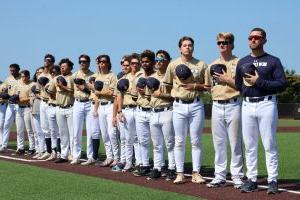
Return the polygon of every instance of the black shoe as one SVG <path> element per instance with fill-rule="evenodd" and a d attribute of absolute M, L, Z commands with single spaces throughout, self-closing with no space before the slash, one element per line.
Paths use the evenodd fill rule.
<path fill-rule="evenodd" d="M 69 161 L 67 159 L 59 158 L 59 159 L 54 162 L 56 163 L 67 163 Z"/>
<path fill-rule="evenodd" d="M 17 149 L 17 152 L 16 150 L 15 154 L 20 155 L 21 155 L 25 154 L 25 150 L 23 149 Z"/>
<path fill-rule="evenodd" d="M 278 193 L 278 185 L 276 181 L 272 181 L 269 183 L 268 184 L 267 194 L 274 194 Z"/>
<path fill-rule="evenodd" d="M 241 188 L 241 192 L 243 193 L 247 193 L 252 192 L 257 189 L 257 182 L 252 182 L 251 180 L 247 180 L 243 185 Z"/>
<path fill-rule="evenodd" d="M 136 176 L 149 176 L 150 172 L 150 166 L 143 166 L 139 168 L 141 169 L 136 173 L 133 173 L 135 177 Z"/>
<path fill-rule="evenodd" d="M 168 169 L 167 175 L 166 178 L 167 181 L 174 180 L 175 180 L 176 177 L 176 173 L 175 169 Z"/>
<path fill-rule="evenodd" d="M 34 149 L 32 150 L 28 150 L 28 155 L 32 155 L 35 154 L 36 150 Z"/>
<path fill-rule="evenodd" d="M 166 177 L 167 176 L 168 170 L 167 166 L 163 166 L 161 169 L 161 175 L 162 177 Z"/>
<path fill-rule="evenodd" d="M 153 169 L 150 174 L 148 178 L 149 179 L 157 179 L 161 177 L 161 171 L 158 171 L 158 169 Z"/>

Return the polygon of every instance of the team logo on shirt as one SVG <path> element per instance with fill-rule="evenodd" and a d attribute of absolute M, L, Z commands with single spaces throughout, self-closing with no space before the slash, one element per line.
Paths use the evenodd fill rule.
<path fill-rule="evenodd" d="M 255 67 L 266 67 L 267 66 L 267 62 L 259 62 L 256 60 L 255 59 L 253 63 Z"/>

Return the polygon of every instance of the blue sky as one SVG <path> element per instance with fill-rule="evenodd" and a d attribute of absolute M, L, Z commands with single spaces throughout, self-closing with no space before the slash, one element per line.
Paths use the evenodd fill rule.
<path fill-rule="evenodd" d="M 58 62 L 61 58 L 68 57 L 75 63 L 75 70 L 78 69 L 78 56 L 84 52 L 92 57 L 92 70 L 96 70 L 94 60 L 98 54 L 107 54 L 111 56 L 114 72 L 119 72 L 119 60 L 123 55 L 148 49 L 155 51 L 165 48 L 174 59 L 179 55 L 177 44 L 180 37 L 186 35 L 193 37 L 195 41 L 195 57 L 203 60 L 207 63 L 212 62 L 218 55 L 215 39 L 217 33 L 224 31 L 233 32 L 236 38 L 234 53 L 240 57 L 247 55 L 249 50 L 247 38 L 250 30 L 255 27 L 262 27 L 266 29 L 268 42 L 266 46 L 266 51 L 280 58 L 284 66 L 300 73 L 300 66 L 297 59 L 299 53 L 298 46 L 300 42 L 300 1 L 287 0 L 283 1 L 261 0 L 244 1 L 232 0 L 223 1 L 177 0 L 157 0 L 145 1 L 129 0 L 119 1 L 113 0 L 107 1 L 93 0 L 89 1 L 69 0 L 41 0 L 37 1 L 31 0 L 22 1 L 12 0 L 0 0 L 0 53 L 1 57 L 0 62 L 1 71 L 0 80 L 4 79 L 8 74 L 8 66 L 12 63 L 18 63 L 22 69 L 29 69 L 32 73 L 35 68 L 43 64 L 43 58 L 46 53 L 52 53 Z"/>

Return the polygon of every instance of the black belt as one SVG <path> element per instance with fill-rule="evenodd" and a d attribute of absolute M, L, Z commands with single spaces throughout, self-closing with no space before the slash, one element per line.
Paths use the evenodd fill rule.
<path fill-rule="evenodd" d="M 7 105 L 7 103 L 6 102 L 2 102 L 1 104 L 0 102 L 0 105 Z"/>
<path fill-rule="evenodd" d="M 56 104 L 50 103 L 47 105 L 54 107 L 56 107 Z"/>
<path fill-rule="evenodd" d="M 143 111 L 149 111 L 153 108 L 149 108 L 138 106 L 139 109 Z"/>
<path fill-rule="evenodd" d="M 161 112 L 169 110 L 171 110 L 172 106 L 167 106 L 169 107 L 157 108 L 153 108 L 152 111 L 155 112 Z"/>
<path fill-rule="evenodd" d="M 138 106 L 134 105 L 125 105 L 121 107 L 123 108 L 121 109 L 130 108 L 136 108 Z"/>
<path fill-rule="evenodd" d="M 244 100 L 248 102 L 254 103 L 259 102 L 266 100 L 272 100 L 273 96 L 266 96 L 262 97 L 256 97 L 258 98 L 252 97 L 244 97 Z M 276 100 L 276 97 L 275 98 Z"/>
<path fill-rule="evenodd" d="M 115 101 L 109 101 L 107 102 L 100 102 L 100 105 L 106 105 L 111 103 L 111 104 Z"/>
<path fill-rule="evenodd" d="M 95 101 L 91 101 L 92 104 L 94 105 L 96 102 Z"/>
<path fill-rule="evenodd" d="M 27 108 L 31 106 L 29 105 L 25 105 L 23 106 L 19 105 L 19 108 Z"/>
<path fill-rule="evenodd" d="M 200 97 L 196 97 L 196 99 L 186 100 L 181 99 L 179 98 L 175 98 L 175 101 L 179 103 L 186 104 L 190 104 L 194 102 L 199 102 L 200 101 Z"/>
<path fill-rule="evenodd" d="M 42 101 L 48 103 L 48 100 L 42 99 Z"/>
<path fill-rule="evenodd" d="M 76 99 L 76 101 L 81 102 L 88 102 L 90 100 L 88 99 Z"/>
<path fill-rule="evenodd" d="M 58 107 L 64 109 L 69 108 L 73 106 L 73 104 L 69 104 L 71 105 L 64 106 L 60 106 Z"/>
<path fill-rule="evenodd" d="M 220 104 L 226 104 L 234 102 L 237 102 L 238 99 L 236 98 L 232 98 L 234 99 L 220 100 L 214 100 L 214 102 L 216 102 Z"/>

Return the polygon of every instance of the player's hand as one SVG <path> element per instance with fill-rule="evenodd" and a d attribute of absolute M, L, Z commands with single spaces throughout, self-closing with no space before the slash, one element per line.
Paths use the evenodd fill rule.
<path fill-rule="evenodd" d="M 255 71 L 255 75 L 253 75 L 246 73 L 247 74 L 244 74 L 248 76 L 243 79 L 251 85 L 254 85 L 259 77 L 258 73 L 256 72 L 258 71 Z"/>
<path fill-rule="evenodd" d="M 145 95 L 145 89 L 139 88 L 137 88 L 137 90 L 141 95 Z"/>
<path fill-rule="evenodd" d="M 223 74 L 217 73 L 215 72 L 213 76 L 218 83 L 223 84 L 221 83 L 225 84 L 228 83 L 230 79 L 229 74 L 228 76 L 224 70 L 223 69 Z"/>
<path fill-rule="evenodd" d="M 158 90 L 154 91 L 152 95 L 152 96 L 157 98 L 161 96 L 161 92 L 159 88 Z"/>
<path fill-rule="evenodd" d="M 112 118 L 112 123 L 113 127 L 117 127 L 117 123 L 118 121 L 117 116 L 116 116 Z"/>
<path fill-rule="evenodd" d="M 81 91 L 85 89 L 85 84 L 79 85 L 80 84 L 75 84 L 79 91 L 80 90 Z"/>

